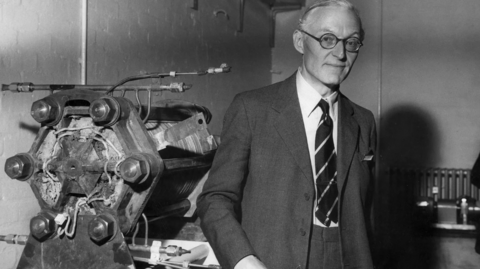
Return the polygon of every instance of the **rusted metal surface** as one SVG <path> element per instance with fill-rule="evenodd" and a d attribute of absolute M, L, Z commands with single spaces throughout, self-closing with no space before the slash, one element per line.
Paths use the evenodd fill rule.
<path fill-rule="evenodd" d="M 181 118 L 180 121 L 145 123 L 147 116 L 142 120 L 134 104 L 124 97 L 115 97 L 88 90 L 61 91 L 34 102 L 30 114 L 42 125 L 28 153 L 20 153 L 7 159 L 6 170 L 11 178 L 23 181 L 29 184 L 42 210 L 30 220 L 31 233 L 17 268 L 135 268 L 123 235 L 132 231 L 142 213 L 156 217 L 165 217 L 174 214 L 191 216 L 196 208 L 195 200 L 208 174 L 217 145 L 216 141 L 205 127 L 211 116 L 208 109 L 183 102 L 165 103 L 162 109 L 167 112 L 179 108 L 179 112 L 168 112 L 166 118 Z M 158 147 L 159 139 L 165 142 L 164 148 Z M 159 126 L 159 132 L 153 132 Z"/>
<path fill-rule="evenodd" d="M 128 156 L 141 153 L 150 155 L 152 159 L 152 166 L 149 171 L 151 177 L 145 182 L 136 186 L 123 184 L 114 202 L 107 206 L 100 202 L 93 202 L 93 208 L 98 212 L 107 212 L 117 217 L 122 232 L 128 232 L 141 214 L 141 210 L 148 199 L 163 169 L 163 163 L 151 139 L 131 102 L 125 98 L 115 97 L 121 107 L 122 113 L 119 120 L 111 127 L 103 127 L 94 125 L 91 121 L 79 121 L 76 117 L 88 117 L 88 109 L 83 108 L 88 104 L 105 96 L 99 93 L 83 90 L 73 90 L 54 94 L 47 97 L 49 102 L 58 104 L 61 116 L 57 115 L 54 121 L 46 123 L 41 129 L 29 153 L 33 156 L 37 163 L 35 174 L 29 181 L 42 209 L 51 209 L 59 213 L 65 211 L 67 207 L 74 205 L 77 197 L 70 194 L 91 195 L 94 190 L 104 194 L 103 199 L 106 194 L 113 195 L 106 184 L 106 176 L 102 168 L 106 166 L 106 170 L 114 176 L 115 163 Z M 97 145 L 103 145 L 93 138 L 94 134 L 87 132 L 90 126 L 94 132 L 99 133 L 119 148 L 119 152 L 109 159 L 99 153 L 108 151 L 105 147 L 99 150 Z M 46 190 L 44 181 L 45 171 L 41 169 L 48 158 L 49 162 L 47 169 L 58 178 L 56 189 L 50 188 Z M 85 128 L 62 138 L 57 138 L 62 134 L 54 133 L 66 128 Z M 56 141 L 60 146 L 58 152 L 53 152 Z M 46 195 L 46 191 L 51 195 L 50 200 Z M 111 149 L 110 155 L 115 154 Z M 49 156 L 45 152 L 54 155 Z"/>
<path fill-rule="evenodd" d="M 7 161 L 10 175 L 29 184 L 41 208 L 41 212 L 30 221 L 31 233 L 20 262 L 17 268 L 134 268 L 133 263 L 123 239 L 123 233 L 128 233 L 138 220 L 164 169 L 163 161 L 136 110 L 131 101 L 121 97 L 110 97 L 97 92 L 85 90 L 72 90 L 55 93 L 32 104 L 32 116 L 43 125 L 28 153 L 18 154 Z M 107 122 L 94 122 L 91 104 L 98 100 L 107 100 L 106 105 L 114 104 L 118 115 Z M 134 181 L 124 181 L 125 174 L 118 170 L 125 164 L 130 165 L 136 156 L 142 162 L 140 174 Z M 113 103 L 107 101 L 113 99 Z"/>
<path fill-rule="evenodd" d="M 125 242 L 122 233 L 117 231 L 116 236 L 110 241 L 100 245 L 91 240 L 88 233 L 88 225 L 94 216 L 79 216 L 75 236 L 73 240 L 68 238 L 65 235 L 42 242 L 30 236 L 27 242 L 18 265 L 18 269 L 91 269 L 131 269 L 135 268 L 128 246 Z"/>

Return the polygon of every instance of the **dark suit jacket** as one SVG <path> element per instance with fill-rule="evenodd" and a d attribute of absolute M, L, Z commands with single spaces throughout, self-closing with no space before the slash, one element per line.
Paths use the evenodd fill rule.
<path fill-rule="evenodd" d="M 225 116 L 221 145 L 217 151 L 210 175 L 198 200 L 198 213 L 203 231 L 212 246 L 221 265 L 225 268 L 233 268 L 236 263 L 245 256 L 253 254 L 263 261 L 269 269 L 286 269 L 305 268 L 307 261 L 315 195 L 312 171 L 304 126 L 296 90 L 296 78 L 294 74 L 285 81 L 257 90 L 242 93 L 236 96 Z M 365 161 L 364 156 L 375 153 L 376 135 L 373 113 L 355 104 L 340 93 L 339 98 L 337 165 L 340 198 L 339 215 L 339 224 L 344 268 L 373 268 L 367 234 L 369 205 L 371 201 L 372 171 L 372 161 Z"/>

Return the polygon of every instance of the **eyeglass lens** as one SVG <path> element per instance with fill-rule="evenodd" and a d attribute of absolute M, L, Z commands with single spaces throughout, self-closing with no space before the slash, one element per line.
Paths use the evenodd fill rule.
<path fill-rule="evenodd" d="M 339 41 L 339 40 L 335 35 L 331 34 L 326 34 L 320 37 L 320 45 L 326 49 L 330 49 L 336 46 L 336 45 Z M 353 52 L 358 51 L 361 45 L 361 42 L 356 38 L 349 38 L 345 40 L 345 49 L 348 51 Z"/>

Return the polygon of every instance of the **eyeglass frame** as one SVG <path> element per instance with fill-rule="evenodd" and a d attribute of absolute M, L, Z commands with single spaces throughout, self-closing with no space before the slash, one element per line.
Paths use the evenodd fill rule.
<path fill-rule="evenodd" d="M 355 37 L 350 37 L 342 39 L 338 38 L 335 34 L 331 33 L 326 33 L 319 37 L 318 38 L 311 34 L 301 29 L 299 29 L 297 30 L 305 34 L 306 34 L 318 42 L 322 48 L 327 49 L 332 49 L 341 41 L 345 41 L 352 38 L 356 39 L 359 41 L 360 45 L 357 50 L 353 51 L 350 51 L 346 49 L 345 42 L 344 44 L 345 50 L 348 52 L 358 52 L 363 45 L 362 41 L 359 38 Z M 330 35 L 334 37 L 336 41 L 333 47 L 329 48 L 327 48 L 322 45 L 321 38 L 326 35 Z"/>

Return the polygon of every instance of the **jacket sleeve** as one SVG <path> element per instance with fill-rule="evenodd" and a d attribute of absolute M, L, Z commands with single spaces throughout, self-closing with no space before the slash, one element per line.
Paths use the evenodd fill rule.
<path fill-rule="evenodd" d="M 225 268 L 233 268 L 238 261 L 249 255 L 256 255 L 240 223 L 240 215 L 243 186 L 248 174 L 251 139 L 251 130 L 246 109 L 241 96 L 236 96 L 226 113 L 221 138 L 221 143 L 216 153 L 208 179 L 197 201 L 197 212 L 201 220 L 201 226 L 204 233 L 212 247 L 219 262 Z"/>

